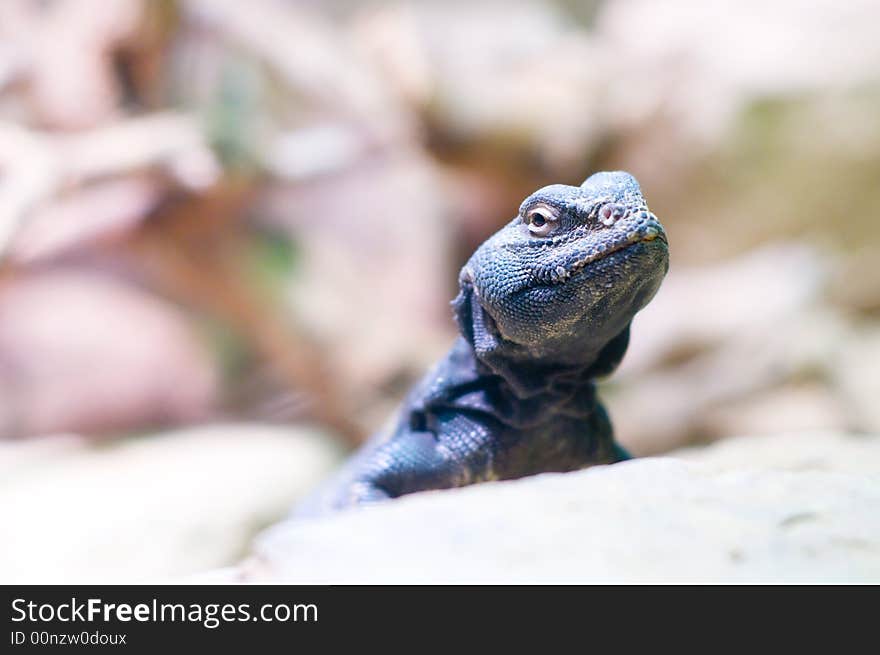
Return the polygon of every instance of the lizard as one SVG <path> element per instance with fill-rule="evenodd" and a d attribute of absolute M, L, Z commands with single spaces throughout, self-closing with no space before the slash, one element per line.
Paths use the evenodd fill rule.
<path fill-rule="evenodd" d="M 615 441 L 609 416 L 596 395 L 596 379 L 610 374 L 620 363 L 628 346 L 632 319 L 654 297 L 668 269 L 668 241 L 663 226 L 647 206 L 636 178 L 625 171 L 595 173 L 578 186 L 555 184 L 538 189 L 522 202 L 516 217 L 478 247 L 460 271 L 458 294 L 451 304 L 460 333 L 447 355 L 410 391 L 390 428 L 369 439 L 330 480 L 293 510 L 296 518 L 387 500 L 418 491 L 457 487 L 487 481 L 512 479 L 545 472 L 565 472 L 629 459 L 629 454 Z"/>

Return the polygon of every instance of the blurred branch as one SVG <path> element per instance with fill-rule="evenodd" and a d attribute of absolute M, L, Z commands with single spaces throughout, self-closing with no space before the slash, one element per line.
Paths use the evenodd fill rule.
<path fill-rule="evenodd" d="M 213 28 L 245 50 L 259 57 L 281 76 L 286 86 L 311 103 L 325 115 L 336 115 L 357 125 L 379 142 L 393 141 L 413 131 L 415 126 L 411 114 L 393 100 L 393 96 L 375 70 L 352 48 L 350 40 L 344 32 L 325 18 L 300 6 L 268 0 L 254 0 L 244 3 L 227 0 L 185 0 L 180 7 L 190 20 Z"/>

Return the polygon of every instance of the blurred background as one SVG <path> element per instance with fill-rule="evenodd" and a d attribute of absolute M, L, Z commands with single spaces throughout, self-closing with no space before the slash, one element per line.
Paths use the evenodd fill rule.
<path fill-rule="evenodd" d="M 8 0 L 0 4 L 0 524 L 0 582 L 147 579 L 185 575 L 236 561 L 258 530 L 278 519 L 349 450 L 386 421 L 407 389 L 447 349 L 455 334 L 449 307 L 460 266 L 479 243 L 512 217 L 523 197 L 547 183 L 577 184 L 597 169 L 632 171 L 670 236 L 672 269 L 657 298 L 635 321 L 629 355 L 603 390 L 620 440 L 637 455 L 655 455 L 744 435 L 785 435 L 788 451 L 818 433 L 880 433 L 880 38 L 880 5 L 870 0 L 787 0 L 735 2 L 608 0 L 418 2 L 159 0 Z"/>

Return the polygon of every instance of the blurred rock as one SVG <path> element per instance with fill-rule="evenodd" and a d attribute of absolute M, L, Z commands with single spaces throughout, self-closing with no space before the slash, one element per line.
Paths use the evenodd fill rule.
<path fill-rule="evenodd" d="M 631 346 L 618 373 L 609 380 L 606 397 L 618 438 L 638 455 L 657 454 L 693 442 L 704 442 L 735 434 L 783 430 L 854 427 L 837 390 L 828 381 L 839 363 L 838 351 L 853 329 L 844 317 L 824 306 L 822 292 L 828 262 L 814 249 L 789 245 L 763 248 L 720 265 L 701 267 L 673 267 L 656 298 L 633 322 Z"/>
<path fill-rule="evenodd" d="M 134 230 L 158 204 L 162 195 L 159 183 L 135 176 L 128 178 L 98 182 L 80 191 L 46 204 L 32 214 L 19 231 L 10 247 L 11 258 L 18 264 L 29 264 L 71 252 L 79 248 L 117 239 Z"/>
<path fill-rule="evenodd" d="M 801 412 L 791 425 L 784 425 L 785 413 L 774 417 L 773 424 L 778 428 L 847 428 L 850 423 L 836 392 L 822 377 L 830 375 L 838 345 L 847 333 L 836 320 L 822 321 L 815 316 L 807 315 L 776 325 L 774 331 L 754 330 L 688 361 L 649 372 L 609 389 L 606 398 L 618 438 L 637 455 L 657 454 L 683 445 L 714 440 L 735 434 L 769 411 Z M 782 398 L 778 391 L 815 377 L 821 380 L 807 389 L 811 392 Z M 808 407 L 791 405 L 804 402 L 814 404 Z"/>
<path fill-rule="evenodd" d="M 367 583 L 832 583 L 880 581 L 880 480 L 876 473 L 762 470 L 760 449 L 753 449 L 748 469 L 723 470 L 673 459 L 646 459 L 569 474 L 543 475 L 512 482 L 488 483 L 457 490 L 416 494 L 384 505 L 315 520 L 279 524 L 258 538 L 253 556 L 229 580 L 310 584 Z M 824 442 L 823 448 L 835 451 L 842 436 Z M 870 448 L 878 453 L 878 438 L 873 438 Z"/>
<path fill-rule="evenodd" d="M 20 262 L 53 255 L 73 245 L 81 245 L 105 236 L 130 231 L 171 188 L 204 191 L 217 181 L 221 170 L 198 123 L 192 117 L 172 112 L 162 113 L 111 123 L 95 129 L 72 134 L 51 134 L 24 129 L 17 125 L 0 123 L 0 160 L 4 173 L 0 180 L 0 258 L 6 255 L 12 241 L 17 241 L 12 257 Z"/>
<path fill-rule="evenodd" d="M 353 39 L 400 97 L 407 99 L 443 139 L 455 143 L 479 142 L 487 150 L 495 149 L 533 159 L 556 172 L 581 163 L 596 147 L 608 124 L 609 110 L 600 98 L 606 79 L 603 72 L 606 52 L 594 47 L 586 33 L 570 23 L 562 12 L 549 3 L 486 1 L 470 3 L 465 8 L 454 3 L 395 4 L 366 10 L 353 21 Z M 502 15 L 505 28 L 497 29 Z"/>
<path fill-rule="evenodd" d="M 463 6 L 453 3 L 394 4 L 368 8 L 353 20 L 354 40 L 397 92 L 427 117 L 434 129 L 453 142 L 480 142 L 487 146 L 527 153 L 557 174 L 584 161 L 609 139 L 620 139 L 630 151 L 640 179 L 665 180 L 726 137 L 744 109 L 758 98 L 794 97 L 873 84 L 880 69 L 880 50 L 871 28 L 878 18 L 876 5 L 869 0 L 849 3 L 843 11 L 831 0 L 733 3 L 723 0 L 711 2 L 685 1 L 667 9 L 647 0 L 626 0 L 589 3 L 588 16 L 573 16 L 571 9 L 551 2 L 481 0 Z M 749 33 L 756 47 L 739 48 L 739 35 Z M 794 12 L 803 18 L 794 25 L 790 18 Z M 827 29 L 829 22 L 847 29 Z M 505 29 L 497 28 L 502 15 Z"/>
<path fill-rule="evenodd" d="M 112 53 L 126 38 L 131 37 L 137 27 L 142 6 L 140 0 L 122 0 L 108 5 L 98 0 L 61 0 L 50 4 L 17 0 L 4 3 L 0 21 L 0 35 L 16 45 L 24 58 L 19 74 L 27 80 L 26 90 L 35 116 L 45 125 L 52 128 L 77 129 L 91 127 L 116 115 L 121 94 L 112 63 Z"/>
<path fill-rule="evenodd" d="M 4 173 L 0 177 L 0 259 L 4 255 L 9 243 L 14 237 L 30 212 L 55 191 L 62 175 L 63 165 L 45 137 L 32 132 L 17 125 L 0 123 L 0 164 Z"/>
<path fill-rule="evenodd" d="M 826 431 L 793 431 L 779 433 L 737 437 L 706 446 L 675 451 L 671 456 L 708 467 L 714 471 L 755 469 L 800 472 L 862 473 L 876 475 L 880 468 L 880 436 Z"/>
<path fill-rule="evenodd" d="M 296 271 L 290 282 L 289 305 L 290 311 L 321 344 L 333 380 L 358 409 L 354 416 L 368 430 L 382 422 L 414 376 L 420 375 L 449 344 L 454 330 L 449 302 L 454 294 L 455 271 L 450 270 L 451 231 L 436 171 L 419 151 L 403 151 L 362 161 L 358 166 L 302 184 L 276 185 L 266 193 L 261 212 L 262 219 L 290 234 L 297 246 Z"/>
<path fill-rule="evenodd" d="M 136 172 L 153 167 L 170 174 L 176 182 L 185 188 L 202 190 L 217 181 L 220 171 L 216 158 L 208 145 L 202 126 L 196 117 L 172 111 L 166 111 L 106 124 L 98 129 L 58 137 L 54 142 L 57 157 L 63 161 L 68 181 L 74 182 L 117 174 Z"/>
<path fill-rule="evenodd" d="M 255 531 L 281 517 L 293 502 L 327 473 L 340 456 L 327 436 L 312 429 L 227 424 L 143 437 L 100 447 L 71 443 L 71 437 L 0 443 L 0 470 L 5 471 L 0 486 L 0 522 L 14 527 L 0 543 L 0 578 L 5 583 L 122 583 L 182 577 L 231 563 L 241 556 Z"/>
<path fill-rule="evenodd" d="M 0 437 L 18 437 L 65 431 L 93 433 L 140 428 L 158 423 L 195 420 L 204 417 L 215 402 L 218 375 L 211 357 L 179 310 L 145 293 L 100 275 L 73 270 L 57 270 L 19 276 L 0 285 Z"/>
<path fill-rule="evenodd" d="M 64 457 L 78 452 L 88 446 L 90 440 L 80 435 L 72 434 L 57 434 L 53 435 L 45 435 L 40 438 L 23 441 L 0 441 L 0 474 L 4 480 L 25 474 L 31 469 L 37 469 L 55 460 L 62 461 Z"/>
<path fill-rule="evenodd" d="M 647 0 L 621 0 L 603 3 L 596 20 L 595 31 L 605 46 L 618 45 L 612 65 L 620 90 L 638 88 L 642 110 L 654 103 L 680 115 L 680 122 L 689 132 L 717 138 L 746 103 L 757 97 L 802 95 L 817 91 L 824 93 L 873 82 L 880 66 L 880 45 L 872 28 L 878 17 L 877 4 L 869 0 L 856 0 L 843 6 L 832 0 L 788 0 L 733 2 L 726 0 L 686 0 L 667 7 Z M 750 47 L 741 47 L 741 35 L 748 34 Z M 836 24 L 846 29 L 828 29 Z"/>
<path fill-rule="evenodd" d="M 768 389 L 738 400 L 733 400 L 705 410 L 696 431 L 706 434 L 726 437 L 730 435 L 777 433 L 789 431 L 804 431 L 820 429 L 839 429 L 843 426 L 852 425 L 843 403 L 827 386 L 812 383 L 798 386 L 791 385 Z"/>
<path fill-rule="evenodd" d="M 657 296 L 637 317 L 633 324 L 633 338 L 618 375 L 628 378 L 637 377 L 645 370 L 666 360 L 680 359 L 688 354 L 703 352 L 746 333 L 779 331 L 771 327 L 800 315 L 819 300 L 829 263 L 820 252 L 803 244 L 768 244 L 763 247 L 738 257 L 704 266 L 676 265 L 674 260 Z"/>
<path fill-rule="evenodd" d="M 373 68 L 369 66 L 352 46 L 344 31 L 320 13 L 292 3 L 281 3 L 264 0 L 254 0 L 246 6 L 230 0 L 187 0 L 180 5 L 184 18 L 194 26 L 212 30 L 229 44 L 259 58 L 269 66 L 283 81 L 283 90 L 293 96 L 297 105 L 304 102 L 306 106 L 296 108 L 311 116 L 320 115 L 324 122 L 333 121 L 356 125 L 370 136 L 370 140 L 377 143 L 387 143 L 407 138 L 413 127 L 409 113 L 404 111 Z"/>
<path fill-rule="evenodd" d="M 842 343 L 834 371 L 833 378 L 845 400 L 849 423 L 855 428 L 866 431 L 880 431 L 880 354 L 880 331 L 875 327 L 871 329 L 864 329 L 855 333 Z"/>
<path fill-rule="evenodd" d="M 875 316 L 880 315 L 880 267 L 876 266 L 880 258 L 880 243 L 847 252 L 845 257 L 841 258 L 840 264 L 834 272 L 830 291 L 831 299 L 845 308 Z"/>
<path fill-rule="evenodd" d="M 367 155 L 366 144 L 351 130 L 346 130 L 344 126 L 335 123 L 322 126 L 317 125 L 285 133 L 279 134 L 267 153 L 265 164 L 269 171 L 282 179 L 309 182 L 309 178 L 325 174 L 337 173 L 358 164 L 360 159 Z"/>

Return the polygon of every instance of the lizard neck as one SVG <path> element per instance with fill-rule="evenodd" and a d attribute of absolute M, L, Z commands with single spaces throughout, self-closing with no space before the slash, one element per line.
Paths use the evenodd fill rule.
<path fill-rule="evenodd" d="M 530 356 L 528 349 L 504 340 L 499 337 L 495 347 L 488 349 L 472 348 L 473 355 L 481 368 L 488 374 L 493 374 L 501 378 L 516 398 L 523 400 L 536 396 L 575 392 L 580 388 L 593 390 L 595 379 L 609 374 L 619 365 L 628 346 L 630 329 L 628 323 L 619 333 L 609 340 L 596 344 L 590 349 L 578 352 L 575 357 L 568 357 L 560 361 L 548 361 L 539 357 Z"/>
<path fill-rule="evenodd" d="M 595 386 L 592 376 L 584 369 L 547 369 L 539 371 L 514 364 L 502 371 L 493 370 L 480 362 L 478 366 L 483 374 L 483 385 L 495 391 L 490 395 L 494 413 L 504 423 L 520 428 L 526 428 L 544 423 L 559 415 L 586 418 L 594 411 L 597 400 Z"/>
<path fill-rule="evenodd" d="M 461 285 L 459 294 L 452 303 L 463 341 L 475 363 L 475 368 L 482 376 L 495 375 L 509 387 L 511 394 L 521 401 L 536 396 L 557 393 L 580 387 L 592 389 L 592 381 L 613 371 L 622 359 L 629 342 L 629 319 L 601 334 L 593 334 L 591 339 L 579 339 L 548 352 L 544 343 L 526 344 L 514 342 L 504 337 L 493 318 L 484 308 L 474 292 L 472 284 L 465 280 Z"/>
<path fill-rule="evenodd" d="M 469 342 L 460 337 L 439 369 L 430 378 L 444 380 L 444 384 L 428 389 L 412 405 L 414 410 L 430 413 L 445 409 L 452 409 L 487 414 L 504 424 L 519 429 L 533 427 L 551 420 L 560 415 L 571 417 L 587 417 L 594 411 L 596 402 L 595 385 L 589 372 L 583 368 L 549 368 L 538 370 L 523 363 L 511 362 L 505 367 L 491 366 L 478 356 Z"/>

